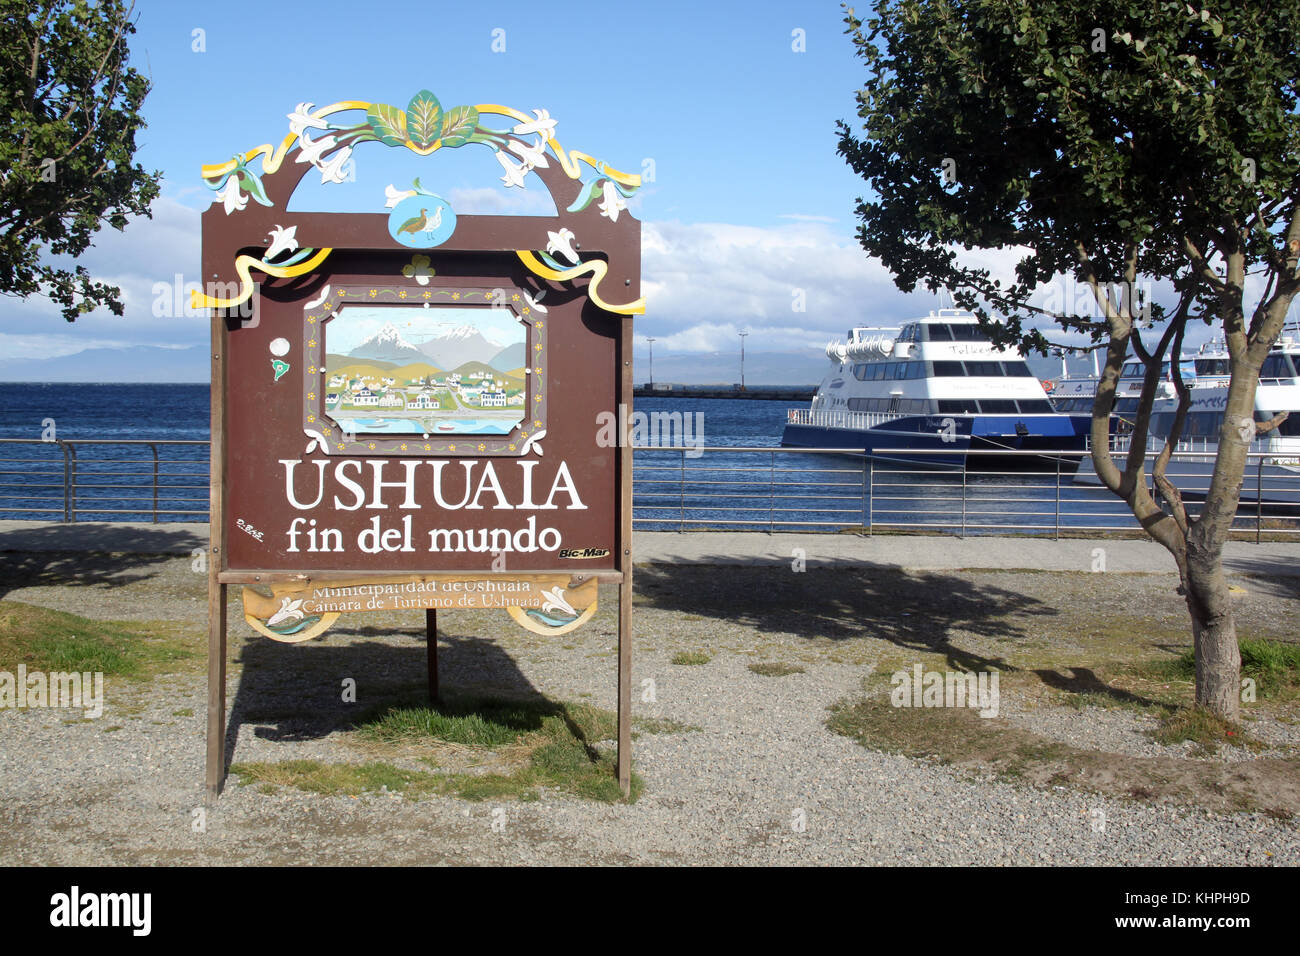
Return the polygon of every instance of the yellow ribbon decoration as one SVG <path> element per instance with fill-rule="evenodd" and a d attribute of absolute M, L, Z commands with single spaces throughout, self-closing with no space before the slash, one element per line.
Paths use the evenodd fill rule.
<path fill-rule="evenodd" d="M 315 269 L 332 252 L 332 248 L 322 248 L 313 256 L 301 263 L 291 266 L 275 266 L 249 255 L 238 255 L 235 261 L 235 271 L 241 282 L 240 293 L 237 297 L 224 299 L 210 296 L 197 290 L 191 290 L 191 308 L 230 308 L 242 303 L 251 297 L 254 285 L 249 268 L 256 268 L 260 271 L 278 278 L 289 278 L 307 273 Z"/>
<path fill-rule="evenodd" d="M 298 134 L 288 133 L 277 148 L 268 143 L 254 148 L 243 153 L 240 158 L 245 163 L 249 163 L 259 155 L 265 155 L 262 166 L 264 174 L 271 174 L 277 171 L 291 146 L 298 139 Z M 323 118 L 334 113 L 355 109 L 368 110 L 372 104 L 362 101 L 342 101 L 308 114 L 314 118 Z M 238 161 L 233 159 L 222 164 L 202 165 L 201 174 L 204 179 L 218 178 L 234 170 L 238 166 Z"/>
<path fill-rule="evenodd" d="M 558 140 L 548 135 L 546 140 L 552 147 L 566 174 L 572 179 L 581 179 L 581 173 L 575 161 L 585 161 L 603 175 L 629 187 L 640 187 L 642 178 L 638 175 L 628 174 L 612 168 L 587 154 L 576 150 L 565 152 Z M 511 117 L 521 122 L 536 122 L 536 118 L 509 107 L 495 104 L 482 104 L 475 107 L 480 113 L 492 113 Z"/>
<path fill-rule="evenodd" d="M 567 281 L 590 273 L 592 277 L 587 289 L 587 294 L 595 304 L 606 311 L 624 315 L 640 315 L 645 313 L 645 300 L 644 296 L 630 303 L 615 305 L 607 302 L 599 295 L 598 286 L 608 272 L 607 262 L 600 260 L 595 260 L 566 270 L 558 271 L 549 267 L 540 261 L 530 250 L 516 250 L 517 255 L 528 269 L 538 276 L 557 281 Z"/>

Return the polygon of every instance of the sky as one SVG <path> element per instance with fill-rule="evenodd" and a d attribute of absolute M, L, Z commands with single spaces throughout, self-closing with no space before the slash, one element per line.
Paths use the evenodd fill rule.
<path fill-rule="evenodd" d="M 199 279 L 199 214 L 214 198 L 199 176 L 199 167 L 285 135 L 297 104 L 360 100 L 404 105 L 420 89 L 432 90 L 444 105 L 498 103 L 526 111 L 548 109 L 559 141 L 648 180 L 628 208 L 642 222 L 644 315 L 637 318 L 637 364 L 645 362 L 651 336 L 658 380 L 720 381 L 717 369 L 739 360 L 741 330 L 749 354 L 782 353 L 789 382 L 814 383 L 821 376 L 825 344 L 853 325 L 893 325 L 943 304 L 927 292 L 904 295 L 879 263 L 868 259 L 855 239 L 854 207 L 865 186 L 836 154 L 836 119 L 856 123 L 854 94 L 864 75 L 835 2 L 472 3 L 368 1 L 364 3 L 137 0 L 137 32 L 130 41 L 133 65 L 153 79 L 136 159 L 164 176 L 152 218 L 133 221 L 121 235 L 107 228 L 80 261 L 97 277 L 122 287 L 127 314 L 116 318 L 105 308 L 67 325 L 52 302 L 0 300 L 0 359 L 46 359 L 90 349 L 148 345 L 174 350 L 205 345 L 207 319 L 185 308 L 184 286 Z M 427 159 L 371 144 L 355 151 L 356 182 L 322 185 L 310 174 L 290 202 L 290 210 L 382 211 L 386 184 L 409 190 L 412 177 L 450 201 L 458 213 L 546 214 L 554 210 L 543 188 L 506 189 L 490 149 L 440 150 Z M 1010 274 L 1011 254 L 979 255 L 1001 274 Z"/>

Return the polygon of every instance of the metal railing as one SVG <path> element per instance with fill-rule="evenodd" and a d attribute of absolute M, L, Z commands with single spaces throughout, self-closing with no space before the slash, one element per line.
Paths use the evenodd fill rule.
<path fill-rule="evenodd" d="M 868 531 L 953 531 L 964 537 L 969 534 L 1018 533 L 1040 534 L 1137 532 L 1141 531 L 1126 503 L 1105 487 L 1094 472 L 1089 451 L 992 451 L 972 453 L 983 465 L 974 471 L 964 465 L 941 469 L 924 463 L 929 456 L 952 456 L 951 452 L 877 448 L 875 455 L 910 456 L 917 464 L 890 463 L 869 465 L 871 489 Z M 1232 534 L 1260 542 L 1264 533 L 1281 537 L 1300 536 L 1300 469 L 1274 454 L 1250 453 Z M 1213 476 L 1214 458 L 1194 453 L 1174 453 L 1166 473 L 1180 493 L 1190 516 L 1197 517 Z M 1155 452 L 1148 452 L 1145 479 L 1156 500 L 1170 514 L 1170 506 L 1153 486 L 1150 474 Z M 1013 463 L 1029 461 L 1033 470 L 1009 468 Z"/>
<path fill-rule="evenodd" d="M 162 520 L 207 520 L 209 497 L 209 442 L 204 440 L 22 439 L 0 438 L 0 515 L 71 522 L 108 516 L 108 520 L 133 520 L 142 515 L 156 523 Z"/>
<path fill-rule="evenodd" d="M 941 464 L 952 452 L 878 448 L 870 459 L 860 449 L 733 446 L 672 446 L 635 448 L 633 518 L 636 529 L 680 531 L 714 529 L 954 533 L 960 535 L 1009 533 L 1043 535 L 1140 531 L 1126 505 L 1095 478 L 1088 452 L 981 451 L 978 471 L 964 464 Z M 208 520 L 208 441 L 0 439 L 0 516 L 56 520 Z M 1300 536 L 1300 468 L 1272 454 L 1251 453 L 1233 532 L 1237 537 Z M 1214 460 L 1194 453 L 1174 455 L 1169 474 L 1195 516 L 1209 483 Z"/>

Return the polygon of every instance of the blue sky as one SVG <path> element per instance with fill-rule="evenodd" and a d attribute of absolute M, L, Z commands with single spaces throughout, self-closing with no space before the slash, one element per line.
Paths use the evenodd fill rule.
<path fill-rule="evenodd" d="M 138 31 L 130 42 L 135 66 L 153 78 L 137 159 L 165 176 L 153 219 L 133 222 L 124 235 L 107 230 L 82 260 L 97 277 L 123 286 L 128 311 L 120 319 L 103 310 L 67 325 L 48 301 L 7 302 L 0 328 L 0 354 L 7 358 L 45 359 L 89 348 L 149 344 L 177 350 L 206 342 L 206 320 L 177 306 L 185 283 L 198 280 L 199 214 L 212 199 L 198 168 L 285 135 L 295 105 L 354 99 L 403 105 L 421 88 L 434 92 L 445 105 L 499 103 L 522 110 L 546 109 L 558 122 L 556 136 L 566 148 L 584 150 L 625 171 L 654 173 L 629 208 L 643 224 L 643 273 L 649 311 L 638 321 L 638 363 L 645 360 L 644 336 L 654 336 L 657 379 L 728 381 L 741 330 L 749 329 L 746 352 L 781 354 L 772 367 L 792 381 L 816 382 L 825 362 L 821 348 L 851 324 L 893 324 L 940 304 L 926 292 L 905 297 L 856 244 L 853 207 L 864 186 L 835 153 L 835 120 L 856 121 L 854 93 L 863 76 L 836 2 L 603 3 L 283 2 L 137 0 Z M 371 145 L 356 152 L 356 183 L 321 185 L 310 175 L 291 201 L 291 209 L 383 211 L 383 186 L 408 187 L 412 177 L 450 200 L 458 213 L 545 213 L 553 209 L 542 188 L 506 190 L 490 149 L 441 150 L 427 159 Z M 1012 255 L 991 253 L 978 257 L 999 270 L 1010 267 Z"/>

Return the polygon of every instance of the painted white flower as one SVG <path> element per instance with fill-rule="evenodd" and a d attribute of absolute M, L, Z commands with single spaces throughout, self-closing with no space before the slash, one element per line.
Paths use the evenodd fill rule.
<path fill-rule="evenodd" d="M 292 600 L 288 597 L 283 597 L 280 608 L 267 620 L 267 626 L 274 626 L 290 620 L 301 621 L 304 617 L 304 613 L 301 609 L 304 599 Z"/>
<path fill-rule="evenodd" d="M 296 226 L 292 226 L 286 229 L 278 224 L 268 234 L 271 238 L 271 242 L 264 257 L 268 261 L 275 259 L 279 254 L 286 251 L 291 252 L 299 248 L 296 239 Z"/>
<path fill-rule="evenodd" d="M 545 437 L 547 433 L 546 429 L 541 429 L 526 438 L 520 450 L 520 455 L 525 455 L 534 450 L 538 456 L 543 456 L 544 452 L 543 448 L 541 444 L 541 439 Z"/>
<path fill-rule="evenodd" d="M 576 236 L 569 228 L 562 228 L 557 232 L 547 232 L 549 240 L 546 249 L 547 253 L 554 255 L 561 255 L 575 266 L 580 263 L 580 259 L 572 244 Z"/>
<path fill-rule="evenodd" d="M 322 174 L 321 183 L 329 182 L 343 183 L 348 181 L 346 168 L 351 156 L 352 147 L 345 147 L 335 153 L 327 163 L 317 165 Z"/>
<path fill-rule="evenodd" d="M 524 176 L 528 170 L 522 165 L 517 165 L 502 151 L 498 150 L 495 155 L 505 171 L 502 180 L 506 187 L 514 186 L 525 188 Z"/>
<path fill-rule="evenodd" d="M 328 450 L 328 442 L 325 436 L 319 430 L 303 428 L 304 433 L 311 439 L 305 448 L 304 455 L 310 454 L 319 448 L 320 451 L 325 452 Z M 344 423 L 343 427 L 346 432 L 348 425 Z"/>
<path fill-rule="evenodd" d="M 223 203 L 226 215 L 230 215 L 234 211 L 242 211 L 247 205 L 248 197 L 242 193 L 239 187 L 237 176 L 231 174 L 222 188 L 216 191 L 215 200 Z"/>
<path fill-rule="evenodd" d="M 543 613 L 555 610 L 559 610 L 570 615 L 577 616 L 578 612 L 565 598 L 561 587 L 557 586 L 547 591 L 541 591 L 543 597 L 547 598 L 541 609 Z"/>
<path fill-rule="evenodd" d="M 315 105 L 311 103 L 299 103 L 293 113 L 286 115 L 290 123 L 290 133 L 300 136 L 304 129 L 311 128 L 328 129 L 325 119 L 310 114 Z"/>
<path fill-rule="evenodd" d="M 319 165 L 322 155 L 334 148 L 337 144 L 336 138 L 332 134 L 323 136 L 316 140 L 310 140 L 305 131 L 299 135 L 300 151 L 295 161 L 299 163 L 310 163 L 314 165 Z"/>
<path fill-rule="evenodd" d="M 526 135 L 532 133 L 537 133 L 541 135 L 544 141 L 552 138 L 557 120 L 551 119 L 547 110 L 531 110 L 537 119 L 517 124 L 512 131 L 517 135 Z"/>
<path fill-rule="evenodd" d="M 532 310 L 545 314 L 549 311 L 541 304 L 546 292 L 544 288 L 535 298 L 525 291 L 523 294 L 525 300 Z M 526 373 L 529 370 L 525 369 Z"/>
<path fill-rule="evenodd" d="M 601 210 L 601 215 L 608 218 L 612 221 L 617 221 L 619 213 L 627 207 L 626 202 L 618 191 L 612 180 L 606 179 L 603 185 L 603 200 L 597 205 Z"/>
<path fill-rule="evenodd" d="M 386 208 L 393 208 L 403 200 L 417 194 L 415 190 L 397 190 L 394 185 L 390 183 L 385 189 L 385 193 L 387 200 L 385 204 Z"/>
<path fill-rule="evenodd" d="M 536 145 L 520 141 L 512 140 L 507 144 L 507 148 L 523 159 L 527 169 L 538 168 L 548 168 L 548 162 L 544 152 L 545 139 L 542 139 Z"/>

